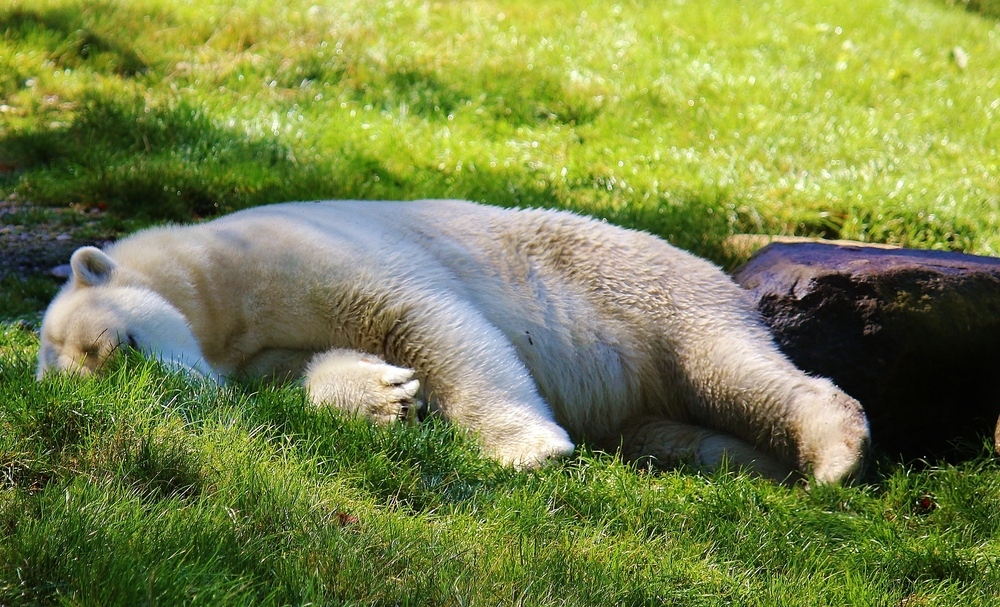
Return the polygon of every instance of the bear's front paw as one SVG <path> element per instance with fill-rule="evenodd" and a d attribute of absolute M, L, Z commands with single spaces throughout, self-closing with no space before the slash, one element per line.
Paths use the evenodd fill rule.
<path fill-rule="evenodd" d="M 421 405 L 418 395 L 421 382 L 413 377 L 413 370 L 393 366 L 375 357 L 352 352 L 337 351 L 315 357 L 306 371 L 305 387 L 312 402 L 317 405 L 334 406 L 350 413 L 366 417 L 377 423 L 388 423 L 400 420 L 413 420 Z"/>
<path fill-rule="evenodd" d="M 371 365 L 376 368 L 371 370 L 379 377 L 379 385 L 371 389 L 369 394 L 370 398 L 365 403 L 367 416 L 379 423 L 387 423 L 398 420 L 414 420 L 421 405 L 418 395 L 420 384 L 419 380 L 413 378 L 414 370 L 401 368 L 384 363 L 361 363 Z"/>

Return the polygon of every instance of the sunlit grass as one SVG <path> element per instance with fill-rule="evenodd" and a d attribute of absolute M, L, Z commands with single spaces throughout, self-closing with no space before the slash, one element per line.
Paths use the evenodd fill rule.
<path fill-rule="evenodd" d="M 185 219 L 278 200 L 326 197 L 395 198 L 458 196 L 500 204 L 568 207 L 648 229 L 718 260 L 724 235 L 743 231 L 833 236 L 990 253 L 997 250 L 1000 89 L 996 22 L 936 1 L 863 2 L 846 11 L 836 4 L 787 1 L 744 7 L 724 2 L 621 3 L 423 2 L 253 3 L 112 2 L 82 5 L 59 0 L 12 2 L 0 15 L 7 32 L 0 44 L 6 125 L 0 131 L 8 155 L 23 169 L 8 187 L 45 204 L 77 203 L 158 218 Z"/>

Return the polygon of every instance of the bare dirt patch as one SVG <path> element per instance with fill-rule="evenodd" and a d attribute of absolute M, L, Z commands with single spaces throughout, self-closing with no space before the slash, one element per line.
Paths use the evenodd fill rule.
<path fill-rule="evenodd" d="M 20 199 L 16 194 L 0 201 L 0 278 L 10 274 L 22 276 L 48 274 L 56 267 L 68 263 L 71 254 L 76 248 L 86 245 L 103 246 L 115 238 L 115 234 L 101 228 L 101 212 L 96 210 L 86 211 L 71 208 L 57 209 L 39 207 Z"/>

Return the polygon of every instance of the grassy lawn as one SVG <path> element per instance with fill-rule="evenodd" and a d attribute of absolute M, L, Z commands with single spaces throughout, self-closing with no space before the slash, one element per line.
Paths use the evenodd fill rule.
<path fill-rule="evenodd" d="M 253 205 L 292 199 L 460 197 L 504 205 L 564 207 L 651 231 L 730 267 L 741 260 L 723 242 L 734 233 L 813 235 L 1000 255 L 1000 6 L 994 1 L 899 0 L 844 3 L 776 0 L 754 6 L 724 1 L 570 2 L 261 1 L 121 0 L 8 0 L 0 6 L 0 197 L 100 219 L 94 233 L 121 233 L 152 223 L 197 219 Z M 847 488 L 780 487 L 734 474 L 646 473 L 584 448 L 573 459 L 530 474 L 508 471 L 480 458 L 471 440 L 441 422 L 382 430 L 309 408 L 296 388 L 196 386 L 141 360 L 125 360 L 102 380 L 33 381 L 37 337 L 31 328 L 56 285 L 42 277 L 0 276 L 0 605 L 303 605 L 995 605 L 1000 586 L 1000 465 L 987 449 L 963 464 L 904 465 L 882 453 L 863 483 Z M 47 214 L 37 209 L 18 216 L 22 223 Z"/>

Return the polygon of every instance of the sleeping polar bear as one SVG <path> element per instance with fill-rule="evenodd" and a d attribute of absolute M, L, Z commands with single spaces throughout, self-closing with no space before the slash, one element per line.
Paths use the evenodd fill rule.
<path fill-rule="evenodd" d="M 409 202 L 331 201 L 281 204 L 248 209 L 198 226 L 149 228 L 102 251 L 85 246 L 71 256 L 72 277 L 44 314 L 38 370 L 39 379 L 54 370 L 91 374 L 125 344 L 174 366 L 213 378 L 301 375 L 311 400 L 384 422 L 411 416 L 421 398 L 447 419 L 476 433 L 485 453 L 509 464 L 527 468 L 573 452 L 575 439 L 667 466 L 683 460 L 708 469 L 726 460 L 780 480 L 797 470 L 823 482 L 841 482 L 858 472 L 870 437 L 861 406 L 826 379 L 807 376 L 778 352 L 768 333 L 744 302 L 741 290 L 716 267 L 655 237 L 564 212 L 544 210 L 509 210 L 459 201 L 429 200 Z"/>

